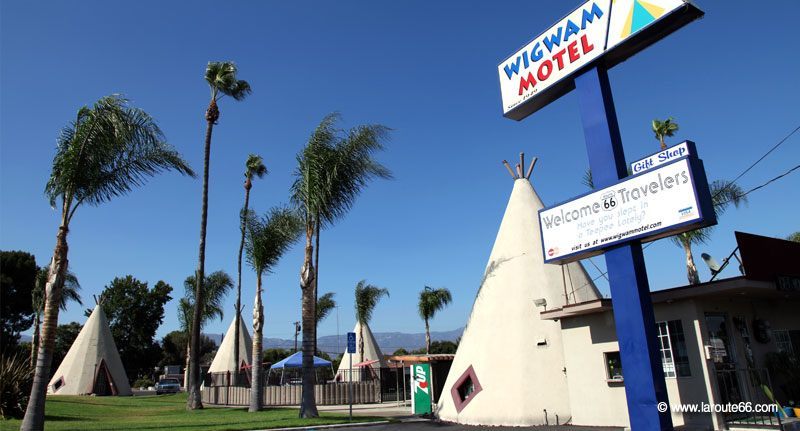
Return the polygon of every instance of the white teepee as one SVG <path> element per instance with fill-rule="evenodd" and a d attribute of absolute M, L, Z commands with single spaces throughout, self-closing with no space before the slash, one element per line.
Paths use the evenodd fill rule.
<path fill-rule="evenodd" d="M 541 319 L 539 312 L 565 305 L 565 296 L 571 304 L 601 297 L 579 261 L 563 266 L 544 264 L 543 260 L 538 213 L 543 205 L 528 179 L 521 178 L 516 180 L 467 324 L 437 406 L 437 416 L 442 420 L 472 425 L 513 426 L 528 426 L 545 424 L 545 409 L 550 423 L 554 423 L 557 414 L 563 421 L 571 416 L 559 322 Z"/>
<path fill-rule="evenodd" d="M 236 319 L 234 319 L 228 329 L 208 370 L 209 373 L 233 372 L 237 372 L 244 366 L 250 366 L 252 359 L 252 344 L 251 337 L 246 327 L 243 322 L 244 319 L 239 319 L 239 365 L 235 361 L 235 325 Z"/>
<path fill-rule="evenodd" d="M 356 345 L 357 351 L 352 356 L 353 363 L 352 364 L 353 371 L 352 380 L 357 381 L 368 378 L 376 373 L 379 368 L 388 366 L 371 330 L 367 324 L 363 324 L 364 348 L 363 363 L 373 362 L 367 365 L 355 367 L 361 363 L 361 356 L 358 352 L 358 347 L 361 341 L 361 324 L 357 322 L 353 331 L 356 335 Z M 337 372 L 336 379 L 340 381 L 348 381 L 350 369 L 351 369 L 350 355 L 345 350 Z"/>
<path fill-rule="evenodd" d="M 55 373 L 48 386 L 48 394 L 59 395 L 85 395 L 89 394 L 104 395 L 132 395 L 129 382 L 111 333 L 106 316 L 101 306 L 97 305 L 93 311 L 75 340 Z"/>

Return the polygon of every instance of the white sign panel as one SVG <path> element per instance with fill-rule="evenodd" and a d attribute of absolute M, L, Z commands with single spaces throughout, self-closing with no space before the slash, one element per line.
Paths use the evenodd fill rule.
<path fill-rule="evenodd" d="M 690 148 L 690 141 L 686 141 L 662 151 L 639 160 L 635 162 L 631 163 L 631 172 L 635 175 L 654 168 L 680 158 L 688 156 L 692 152 L 694 147 Z"/>
<path fill-rule="evenodd" d="M 588 0 L 554 25 L 498 65 L 501 94 L 504 115 L 519 120 L 558 97 L 570 89 L 568 77 L 612 49 L 619 55 L 614 61 L 619 61 L 632 55 L 690 20 L 703 15 L 699 9 L 681 0 Z M 687 6 L 682 15 L 671 20 L 675 26 L 646 35 L 647 43 L 633 42 L 627 48 L 625 42 L 683 6 Z M 526 109 L 510 112 L 537 98 L 536 107 L 529 103 Z"/>
<path fill-rule="evenodd" d="M 545 262 L 564 260 L 573 260 L 597 253 L 613 244 L 638 238 L 648 240 L 691 229 L 704 220 L 689 159 L 685 158 L 605 188 L 553 207 L 540 210 L 539 215 Z M 714 220 L 713 213 L 705 216 Z"/>
<path fill-rule="evenodd" d="M 500 64 L 498 68 L 504 114 L 581 68 L 602 54 L 604 50 L 611 0 L 599 1 L 590 0 L 567 16 Z"/>

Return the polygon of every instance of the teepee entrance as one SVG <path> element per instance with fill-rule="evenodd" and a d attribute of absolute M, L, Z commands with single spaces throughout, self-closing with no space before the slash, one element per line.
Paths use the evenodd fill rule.
<path fill-rule="evenodd" d="M 116 391 L 113 384 L 113 380 L 104 360 L 101 360 L 100 364 L 98 365 L 93 386 L 91 393 L 100 396 L 116 395 Z"/>

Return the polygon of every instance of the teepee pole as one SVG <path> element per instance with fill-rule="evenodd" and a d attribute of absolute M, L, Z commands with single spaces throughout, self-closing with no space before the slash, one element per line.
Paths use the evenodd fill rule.
<path fill-rule="evenodd" d="M 532 173 L 532 171 L 538 159 L 537 157 L 534 157 L 532 160 L 525 177 L 526 179 L 530 179 L 530 177 Z"/>
<path fill-rule="evenodd" d="M 521 152 L 519 153 L 520 161 L 520 177 L 522 177 L 522 173 L 525 172 L 524 153 L 525 152 Z"/>
<path fill-rule="evenodd" d="M 520 164 L 516 164 L 515 169 L 516 169 L 517 177 L 518 178 L 522 178 L 522 172 Z"/>
<path fill-rule="evenodd" d="M 502 162 L 504 166 L 505 166 L 512 178 L 516 180 L 518 178 L 514 173 L 508 161 L 507 160 L 503 160 Z"/>

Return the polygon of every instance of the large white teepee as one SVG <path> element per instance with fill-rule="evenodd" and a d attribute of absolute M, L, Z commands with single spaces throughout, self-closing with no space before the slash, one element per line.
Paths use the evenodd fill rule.
<path fill-rule="evenodd" d="M 112 336 L 106 316 L 101 306 L 97 305 L 88 319 L 67 353 L 50 382 L 48 386 L 48 394 L 61 395 L 88 395 L 86 394 L 128 396 L 132 394 L 128 379 Z"/>
<path fill-rule="evenodd" d="M 540 312 L 565 305 L 565 296 L 573 303 L 600 298 L 598 291 L 579 262 L 562 266 L 543 263 L 538 211 L 544 206 L 527 178 L 516 180 L 467 324 L 437 406 L 437 416 L 442 420 L 474 425 L 532 426 L 546 423 L 545 410 L 549 423 L 554 423 L 557 414 L 562 422 L 571 416 L 566 374 L 559 322 L 540 319 Z"/>
<path fill-rule="evenodd" d="M 244 366 L 250 366 L 252 359 L 252 344 L 251 337 L 242 319 L 239 319 L 239 364 L 236 364 L 234 355 L 235 351 L 235 327 L 236 319 L 234 319 L 228 329 L 208 370 L 209 373 L 232 372 L 237 372 Z"/>
<path fill-rule="evenodd" d="M 357 381 L 369 378 L 372 373 L 377 373 L 377 369 L 388 366 L 371 330 L 367 324 L 363 325 L 364 345 L 363 363 L 358 352 L 358 347 L 361 341 L 361 324 L 357 322 L 353 331 L 356 335 L 356 345 L 357 351 L 352 356 L 353 363 L 351 368 L 350 355 L 345 351 L 336 374 L 336 380 L 343 381 L 348 381 L 350 369 L 353 368 L 352 380 Z M 367 362 L 372 363 L 358 367 L 355 366 Z"/>

